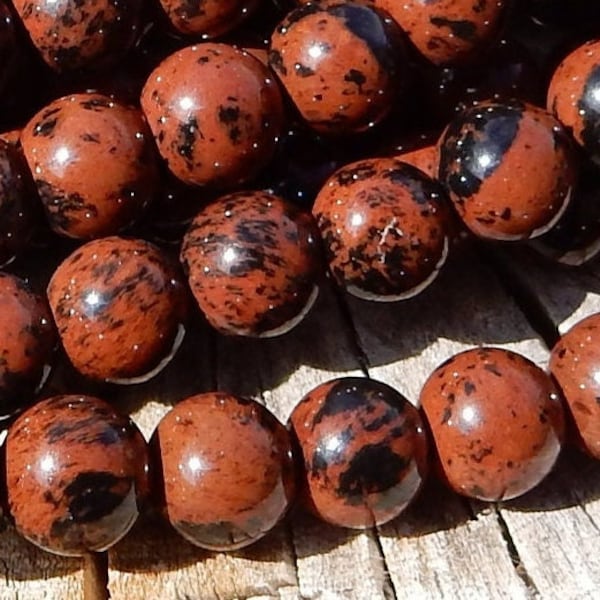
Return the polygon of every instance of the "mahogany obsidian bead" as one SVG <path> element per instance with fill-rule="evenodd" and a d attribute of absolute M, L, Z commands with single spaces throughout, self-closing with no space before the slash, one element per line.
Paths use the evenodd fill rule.
<path fill-rule="evenodd" d="M 93 551 L 103 551 L 121 539 L 134 524 L 141 506 L 148 495 L 148 455 L 146 442 L 134 423 L 128 417 L 117 414 L 108 403 L 94 397 L 70 395 L 53 397 L 39 402 L 20 416 L 10 428 L 6 442 L 6 467 L 9 507 L 18 531 L 37 546 L 56 554 L 76 556 Z"/>
<path fill-rule="evenodd" d="M 422 389 L 420 402 L 431 431 L 438 457 L 441 474 L 451 488 L 463 495 L 488 501 L 507 500 L 522 495 L 538 484 L 552 468 L 560 451 L 564 432 L 563 410 L 557 390 L 552 380 L 545 372 L 523 356 L 510 351 L 494 348 L 477 348 L 459 353 L 438 367 L 431 375 Z"/>
<path fill-rule="evenodd" d="M 294 497 L 296 476 L 289 434 L 283 425 L 263 406 L 254 401 L 218 392 L 212 392 L 191 397 L 179 403 L 161 420 L 153 437 L 152 445 L 162 474 L 166 515 L 176 530 L 191 543 L 212 550 L 232 550 L 249 545 L 264 536 L 283 518 Z"/>
<path fill-rule="evenodd" d="M 399 393 L 385 384 L 365 378 L 348 377 L 330 381 L 319 386 L 307 394 L 293 411 L 289 421 L 292 432 L 300 446 L 304 462 L 303 478 L 305 503 L 316 515 L 333 524 L 351 528 L 364 528 L 382 524 L 398 516 L 417 494 L 428 472 L 428 443 L 418 411 Z"/>
<path fill-rule="evenodd" d="M 33 43 L 46 63 L 58 72 L 88 67 L 105 66 L 116 61 L 125 54 L 137 37 L 140 11 L 142 4 L 142 0 L 117 1 L 113 0 L 95 0 L 91 3 L 80 0 L 14 0 L 14 5 Z"/>
<path fill-rule="evenodd" d="M 42 383 L 48 373 L 57 339 L 52 317 L 45 298 L 33 293 L 23 281 L 15 276 L 5 273 L 0 273 L 0 417 L 8 416 L 33 400 L 33 395 Z"/>
<path fill-rule="evenodd" d="M 445 261 L 448 249 L 449 213 L 445 191 L 438 183 L 416 168 L 393 158 L 364 159 L 345 166 L 334 173 L 319 192 L 313 208 L 319 227 L 333 275 L 339 284 L 352 294 L 368 300 L 393 301 L 414 296 L 432 282 Z"/>
<path fill-rule="evenodd" d="M 145 208 L 154 196 L 158 180 L 157 157 L 150 131 L 140 111 L 136 108 L 120 104 L 109 97 L 93 93 L 85 93 L 60 98 L 47 105 L 30 120 L 21 133 L 21 145 L 32 173 L 50 225 L 55 232 L 74 238 L 87 239 L 117 233 L 140 218 Z"/>
<path fill-rule="evenodd" d="M 48 298 L 65 351 L 76 369 L 90 378 L 121 383 L 135 383 L 152 377 L 170 360 L 183 338 L 188 296 L 184 284 L 175 265 L 155 246 L 142 240 L 120 238 L 115 236 L 92 241 L 78 248 L 57 267 L 48 286 Z"/>
<path fill-rule="evenodd" d="M 312 2 L 291 11 L 276 28 L 271 38 L 269 61 L 302 116 L 311 127 L 321 132 L 335 134 L 356 132 L 368 129 L 381 120 L 390 110 L 403 81 L 403 52 L 397 25 L 373 8 L 356 3 L 330 2 L 322 4 Z"/>
<path fill-rule="evenodd" d="M 182 49 L 169 56 L 149 75 L 141 95 L 141 105 L 155 137 L 159 151 L 172 173 L 185 183 L 223 188 L 232 188 L 253 178 L 271 160 L 283 126 L 283 102 L 278 86 L 269 70 L 257 59 L 246 52 L 225 44 L 203 43 Z"/>
<path fill-rule="evenodd" d="M 294 205 L 266 192 L 252 191 L 227 195 L 208 205 L 197 214 L 183 240 L 181 259 L 188 276 L 191 289 L 198 304 L 210 323 L 222 333 L 249 336 L 274 336 L 287 332 L 300 322 L 310 309 L 317 297 L 322 265 L 318 230 L 311 214 L 303 212 Z"/>
<path fill-rule="evenodd" d="M 458 213 L 468 228 L 478 236 L 499 240 L 517 240 L 537 237 L 551 228 L 558 220 L 568 205 L 577 175 L 577 162 L 568 133 L 552 115 L 532 105 L 513 100 L 505 102 L 483 102 L 462 112 L 448 125 L 439 142 L 439 179 L 447 189 Z"/>
<path fill-rule="evenodd" d="M 575 423 L 580 444 L 586 452 L 595 458 L 600 459 L 600 383 L 600 314 L 593 314 L 577 323 L 559 339 L 552 351 L 550 361 L 550 370 L 561 388 Z"/>

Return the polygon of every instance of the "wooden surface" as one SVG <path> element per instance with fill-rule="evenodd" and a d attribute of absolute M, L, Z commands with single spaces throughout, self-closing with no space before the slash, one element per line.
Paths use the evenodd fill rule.
<path fill-rule="evenodd" d="M 268 599 L 520 598 L 579 599 L 600 597 L 600 464 L 568 449 L 547 481 L 522 499 L 496 505 L 465 501 L 431 480 L 413 506 L 401 517 L 375 531 L 352 532 L 327 526 L 297 510 L 267 538 L 250 548 L 230 554 L 204 552 L 187 543 L 150 515 L 139 522 L 129 536 L 108 553 L 108 560 L 82 562 L 46 555 L 18 537 L 8 523 L 0 536 L 0 599 L 71 599 L 83 597 L 84 579 L 88 579 L 88 597 L 102 597 L 106 580 L 113 600 Z M 192 393 L 218 388 L 258 398 L 284 421 L 303 394 L 329 378 L 349 374 L 368 375 L 394 386 L 414 402 L 427 375 L 452 353 L 477 345 L 492 345 L 515 349 L 544 367 L 555 336 L 583 316 L 600 310 L 600 262 L 573 269 L 558 268 L 526 251 L 505 246 L 489 249 L 468 245 L 457 252 L 433 286 L 414 300 L 391 304 L 372 304 L 339 295 L 326 284 L 312 314 L 295 330 L 282 338 L 267 340 L 233 340 L 216 335 L 201 323 L 193 324 L 177 358 L 156 380 L 140 386 L 94 390 L 121 403 L 133 416 L 147 436 L 173 403 Z"/>

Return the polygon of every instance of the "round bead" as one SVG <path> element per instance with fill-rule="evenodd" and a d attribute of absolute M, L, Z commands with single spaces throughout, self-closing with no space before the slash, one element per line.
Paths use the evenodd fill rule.
<path fill-rule="evenodd" d="M 187 295 L 177 270 L 158 248 L 147 242 L 140 240 L 111 237 L 89 242 L 76 250 L 60 264 L 53 275 L 48 287 L 49 301 L 64 348 L 75 368 L 90 378 L 126 383 L 133 383 L 156 374 L 171 358 L 183 335 L 183 322 Z"/>
<path fill-rule="evenodd" d="M 0 266 L 4 266 L 11 261 L 27 247 L 34 229 L 37 214 L 33 201 L 35 194 L 30 174 L 16 144 L 10 144 L 2 140 L 0 144 L 0 212 L 1 216 L 0 223 Z"/>
<path fill-rule="evenodd" d="M 559 65 L 552 77 L 548 91 L 547 104 L 550 111 L 571 131 L 574 138 L 579 143 L 594 162 L 600 165 L 600 105 L 598 101 L 600 94 L 600 41 L 589 41 L 571 52 Z"/>
<path fill-rule="evenodd" d="M 427 440 L 418 411 L 399 393 L 383 383 L 364 378 L 349 377 L 330 381 L 315 388 L 296 406 L 290 418 L 291 431 L 299 443 L 304 461 L 303 471 L 305 503 L 317 516 L 335 525 L 352 528 L 365 528 L 383 524 L 399 515 L 417 494 L 426 476 L 428 468 L 428 449 Z"/>
<path fill-rule="evenodd" d="M 60 234 L 75 238 L 91 238 L 116 233 L 137 220 L 152 197 L 158 180 L 157 161 L 151 134 L 139 110 L 121 104 L 103 95 L 89 93 L 63 97 L 49 104 L 31 119 L 21 134 L 21 143 L 52 229 Z"/>
<path fill-rule="evenodd" d="M 280 91 L 268 69 L 258 60 L 246 52 L 224 44 L 204 43 L 182 49 L 165 59 L 148 77 L 141 96 L 141 104 L 157 142 L 159 150 L 174 175 L 188 184 L 233 187 L 251 179 L 271 160 L 283 125 L 283 106 Z"/>
<path fill-rule="evenodd" d="M 170 522 L 179 533 L 194 545 L 213 550 L 232 550 L 249 545 L 264 536 L 283 518 L 294 497 L 295 487 L 295 472 L 290 439 L 287 431 L 265 407 L 253 401 L 217 392 L 193 396 L 179 403 L 160 422 L 152 441 L 162 472 L 166 513 Z"/>
<path fill-rule="evenodd" d="M 33 395 L 43 382 L 48 372 L 57 340 L 56 333 L 50 312 L 45 299 L 31 291 L 23 281 L 12 275 L 0 272 L 0 417 L 8 416 L 33 399 Z"/>
<path fill-rule="evenodd" d="M 122 538 L 135 522 L 142 503 L 148 494 L 148 456 L 146 443 L 134 423 L 127 417 L 116 413 L 108 403 L 93 397 L 72 395 L 52 397 L 33 406 L 20 416 L 10 428 L 6 442 L 6 469 L 9 507 L 19 533 L 41 548 L 57 554 L 75 556 L 94 551 L 104 551 Z"/>
<path fill-rule="evenodd" d="M 448 190 L 458 213 L 468 228 L 478 236 L 499 240 L 516 240 L 536 237 L 549 230 L 558 220 L 568 205 L 577 174 L 576 158 L 568 134 L 556 119 L 541 109 L 518 101 L 511 101 L 506 103 L 486 102 L 465 110 L 450 123 L 440 139 L 439 178 Z"/>
<path fill-rule="evenodd" d="M 428 379 L 421 392 L 420 402 L 430 427 L 439 460 L 440 471 L 450 487 L 460 494 L 488 501 L 506 500 L 522 495 L 538 484 L 552 468 L 560 451 L 564 429 L 563 411 L 556 388 L 548 375 L 525 357 L 507 350 L 492 348 L 479 348 L 462 352 L 439 366 Z"/>
<path fill-rule="evenodd" d="M 291 11 L 275 30 L 271 38 L 270 62 L 302 116 L 312 128 L 325 133 L 348 133 L 368 129 L 381 120 L 390 110 L 402 79 L 401 70 L 402 53 L 399 43 L 399 36 L 395 25 L 371 7 L 353 3 L 331 2 L 326 4 L 310 3 Z"/>
<path fill-rule="evenodd" d="M 235 28 L 255 11 L 260 4 L 260 0 L 204 0 L 200 3 L 187 0 L 160 0 L 162 7 L 175 29 L 184 34 L 200 35 L 205 39 L 222 35 Z"/>
<path fill-rule="evenodd" d="M 561 388 L 575 423 L 580 443 L 584 450 L 595 458 L 600 458 L 600 405 L 598 399 L 600 395 L 600 314 L 594 314 L 580 321 L 561 337 L 552 350 L 549 369 Z"/>
<path fill-rule="evenodd" d="M 319 234 L 312 216 L 278 197 L 266 192 L 255 191 L 230 194 L 210 204 L 198 213 L 183 240 L 181 259 L 189 278 L 189 283 L 198 304 L 210 323 L 222 333 L 249 336 L 274 336 L 288 331 L 296 325 L 309 310 L 317 296 L 322 264 L 318 241 Z"/>
<path fill-rule="evenodd" d="M 130 47 L 137 36 L 141 0 L 128 0 L 124 2 L 112 0 L 95 0 L 91 3 L 80 0 L 14 0 L 13 4 L 21 19 L 33 43 L 46 63 L 58 72 L 86 67 L 105 66 L 118 60 Z"/>
<path fill-rule="evenodd" d="M 393 301 L 413 296 L 433 281 L 446 258 L 448 245 L 449 214 L 446 207 L 446 194 L 439 184 L 414 167 L 393 158 L 366 159 L 350 164 L 335 172 L 319 193 L 313 208 L 321 233 L 332 272 L 338 283 L 354 295 L 368 300 Z"/>

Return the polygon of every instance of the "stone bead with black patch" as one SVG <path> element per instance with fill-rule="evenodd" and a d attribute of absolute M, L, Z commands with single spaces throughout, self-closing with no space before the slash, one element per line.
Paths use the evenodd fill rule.
<path fill-rule="evenodd" d="M 571 132 L 576 141 L 582 146 L 587 154 L 595 163 L 600 165 L 600 104 L 598 100 L 600 96 L 600 39 L 587 42 L 574 50 L 564 58 L 553 74 L 548 90 L 547 103 L 548 108 Z"/>
<path fill-rule="evenodd" d="M 388 114 L 402 86 L 404 75 L 404 55 L 398 28 L 390 19 L 372 7 L 356 3 L 330 2 L 322 4 L 311 2 L 291 11 L 272 33 L 269 61 L 302 116 L 311 127 L 319 132 L 333 134 L 351 133 L 366 130 L 378 123 Z"/>
<path fill-rule="evenodd" d="M 84 68 L 92 68 L 105 67 L 118 61 L 133 44 L 139 33 L 139 23 L 142 0 L 128 0 L 124 2 L 112 0 L 14 0 L 13 4 L 34 45 L 45 62 L 55 71 L 69 71 Z"/>
<path fill-rule="evenodd" d="M 272 158 L 283 127 L 283 102 L 279 88 L 270 71 L 257 59 L 247 52 L 228 45 L 207 42 L 182 49 L 169 56 L 149 75 L 141 94 L 141 105 L 154 135 L 161 155 L 174 175 L 188 184 L 227 188 L 235 187 L 253 178 Z"/>
<path fill-rule="evenodd" d="M 218 392 L 211 392 L 190 397 L 178 403 L 159 423 L 151 443 L 155 463 L 161 474 L 164 508 L 167 518 L 181 535 L 195 545 L 212 550 L 234 550 L 248 545 L 263 537 L 283 518 L 295 497 L 296 473 L 290 437 L 285 427 L 263 406 L 254 401 Z"/>
<path fill-rule="evenodd" d="M 154 196 L 158 181 L 158 159 L 150 131 L 140 111 L 134 107 L 123 105 L 109 97 L 92 92 L 68 96 L 55 100 L 37 113 L 24 128 L 21 135 L 21 143 L 51 228 L 57 233 L 73 238 L 88 239 L 117 233 L 137 221 Z"/>
<path fill-rule="evenodd" d="M 57 343 L 57 336 L 52 317 L 45 298 L 33 292 L 24 281 L 13 275 L 6 273 L 0 273 L 0 418 L 10 415 L 32 401 L 35 393 L 45 380 L 52 362 L 55 347 Z"/>
<path fill-rule="evenodd" d="M 538 484 L 552 469 L 560 452 L 564 435 L 564 417 L 559 392 L 549 375 L 524 356 L 504 349 L 482 347 L 464 351 L 450 358 L 433 372 L 422 389 L 420 403 L 431 432 L 440 475 L 453 490 L 462 495 L 487 501 L 509 500 L 526 493 Z"/>
<path fill-rule="evenodd" d="M 77 249 L 58 266 L 48 285 L 48 298 L 64 349 L 76 369 L 86 376 L 98 380 L 108 380 L 118 383 L 135 383 L 148 379 L 162 369 L 172 357 L 183 337 L 188 298 L 187 291 L 175 263 L 155 246 L 143 240 L 129 239 L 114 236 L 89 242 Z"/>
<path fill-rule="evenodd" d="M 360 529 L 383 524 L 401 514 L 419 491 L 428 471 L 428 442 L 419 413 L 400 393 L 385 384 L 366 378 L 348 377 L 333 380 L 320 385 L 306 395 L 292 412 L 289 422 L 292 434 L 298 443 L 303 459 L 303 499 L 307 508 L 324 520 L 338 526 Z"/>
<path fill-rule="evenodd" d="M 174 28 L 181 33 L 189 35 L 200 35 L 204 39 L 213 38 L 224 34 L 234 29 L 255 12 L 262 0 L 160 0 L 161 5 Z"/>
<path fill-rule="evenodd" d="M 300 322 L 316 299 L 323 268 L 318 231 L 312 215 L 270 193 L 258 191 L 247 191 L 227 195 L 208 205 L 197 214 L 184 238 L 181 253 L 181 259 L 196 301 L 210 323 L 222 333 L 233 335 L 270 337 L 287 332 Z"/>
<path fill-rule="evenodd" d="M 584 451 L 596 459 L 600 459 L 600 314 L 593 314 L 578 322 L 558 340 L 552 351 L 550 359 L 550 371 L 560 386 L 576 427 L 577 440 Z"/>
<path fill-rule="evenodd" d="M 508 241 L 534 238 L 548 231 L 560 218 L 568 206 L 577 177 L 578 163 L 571 140 L 566 130 L 552 115 L 537 107 L 515 100 L 504 102 L 484 102 L 465 110 L 450 122 L 439 140 L 439 180 L 447 189 L 459 215 L 467 227 L 475 234 L 483 238 Z"/>
<path fill-rule="evenodd" d="M 135 522 L 141 509 L 149 494 L 148 477 L 149 466 L 147 444 L 135 424 L 128 417 L 118 413 L 105 401 L 89 396 L 67 395 L 51 397 L 36 404 L 20 416 L 9 429 L 6 441 L 6 471 L 9 507 L 19 533 L 36 545 L 52 553 L 70 556 L 79 556 L 91 552 L 104 551 L 125 536 Z"/>
<path fill-rule="evenodd" d="M 366 300 L 395 301 L 414 296 L 433 281 L 447 256 L 450 224 L 449 202 L 442 187 L 417 168 L 393 158 L 365 159 L 349 164 L 335 172 L 319 192 L 313 207 L 333 276 L 350 293 Z"/>

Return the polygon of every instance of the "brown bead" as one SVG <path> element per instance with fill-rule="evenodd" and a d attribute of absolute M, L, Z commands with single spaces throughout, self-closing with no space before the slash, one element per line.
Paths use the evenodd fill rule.
<path fill-rule="evenodd" d="M 288 432 L 265 407 L 253 401 L 217 392 L 193 396 L 179 403 L 160 422 L 153 438 L 157 464 L 161 466 L 167 517 L 178 532 L 193 544 L 213 550 L 232 550 L 246 546 L 261 538 L 281 520 L 293 499 L 295 490 L 295 471 Z"/>
<path fill-rule="evenodd" d="M 452 489 L 463 495 L 489 501 L 507 500 L 526 493 L 540 482 L 552 468 L 560 451 L 564 430 L 563 412 L 557 391 L 550 377 L 542 370 L 523 356 L 506 350 L 493 348 L 478 348 L 459 353 L 438 367 L 428 379 L 421 392 L 420 402 L 430 427 L 438 456 L 441 473 Z"/>
<path fill-rule="evenodd" d="M 394 156 L 395 159 L 413 166 L 432 178 L 437 180 L 439 167 L 438 162 L 438 149 L 437 145 L 429 145 L 413 150 L 403 152 Z"/>
<path fill-rule="evenodd" d="M 36 545 L 48 551 L 63 555 L 82 555 L 88 552 L 106 550 L 124 536 L 135 522 L 141 505 L 148 494 L 148 459 L 147 446 L 140 432 L 130 419 L 115 412 L 108 403 L 93 397 L 72 395 L 52 397 L 33 406 L 20 416 L 10 428 L 6 442 L 6 467 L 9 507 L 19 532 Z"/>
<path fill-rule="evenodd" d="M 333 524 L 351 528 L 364 528 L 382 524 L 398 516 L 417 494 L 428 471 L 428 443 L 418 411 L 402 396 L 387 385 L 369 379 L 348 377 L 330 381 L 315 388 L 296 406 L 290 418 L 290 427 L 300 446 L 304 462 L 303 478 L 305 503 L 316 515 Z"/>
<path fill-rule="evenodd" d="M 594 314 L 580 321 L 561 337 L 552 350 L 550 361 L 550 369 L 562 390 L 568 406 L 575 422 L 581 445 L 592 457 L 600 459 L 600 314 Z"/>
<path fill-rule="evenodd" d="M 76 369 L 88 377 L 122 383 L 134 383 L 157 373 L 168 361 L 182 338 L 187 296 L 184 285 L 176 268 L 153 244 L 140 240 L 110 237 L 86 243 L 76 250 L 60 264 L 53 275 L 48 287 L 48 298 L 65 351 Z"/>

